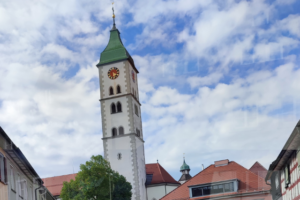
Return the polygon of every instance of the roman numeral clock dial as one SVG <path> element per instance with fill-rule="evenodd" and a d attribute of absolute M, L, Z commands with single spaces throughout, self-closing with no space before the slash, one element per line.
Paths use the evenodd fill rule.
<path fill-rule="evenodd" d="M 113 80 L 117 78 L 119 75 L 119 69 L 115 67 L 113 67 L 109 69 L 108 73 L 108 77 Z"/>

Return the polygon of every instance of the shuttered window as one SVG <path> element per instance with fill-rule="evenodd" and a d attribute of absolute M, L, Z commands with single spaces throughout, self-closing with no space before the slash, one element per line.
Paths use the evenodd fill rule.
<path fill-rule="evenodd" d="M 6 160 L 4 156 L 0 153 L 0 181 L 3 183 L 7 183 L 7 173 L 6 164 Z"/>

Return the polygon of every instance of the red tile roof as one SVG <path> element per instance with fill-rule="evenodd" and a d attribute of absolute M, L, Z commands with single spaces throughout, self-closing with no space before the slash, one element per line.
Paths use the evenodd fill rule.
<path fill-rule="evenodd" d="M 153 175 L 152 179 L 151 184 L 168 183 L 172 183 L 179 184 L 179 182 L 174 179 L 159 163 L 155 163 L 151 164 L 146 164 L 146 173 L 149 174 L 153 174 Z"/>
<path fill-rule="evenodd" d="M 62 186 L 63 188 L 63 182 L 69 182 L 72 178 L 74 181 L 77 174 L 68 174 L 70 175 L 65 175 L 53 177 L 41 179 L 44 181 L 44 185 L 50 192 L 53 196 L 59 196 L 61 192 Z"/>
<path fill-rule="evenodd" d="M 154 164 L 146 164 L 146 173 L 149 174 L 153 174 L 151 184 L 168 183 L 172 183 L 179 184 L 160 164 L 156 163 Z M 50 191 L 52 195 L 56 196 L 60 196 L 61 190 L 63 186 L 63 182 L 67 181 L 68 183 L 72 178 L 74 181 L 77 174 L 68 174 L 70 175 L 65 175 L 61 176 L 46 178 L 42 179 L 44 182 L 44 186 Z"/>
<path fill-rule="evenodd" d="M 239 179 L 239 189 L 238 193 L 245 193 L 270 190 L 270 186 L 265 183 L 264 179 L 247 169 L 243 167 L 235 162 L 231 161 L 227 165 L 223 166 L 215 167 L 215 165 L 211 165 L 196 175 L 191 179 L 180 186 L 162 198 L 160 200 L 164 200 L 189 199 L 189 190 L 188 186 L 222 181 L 234 179 Z M 220 196 L 220 195 L 224 196 L 232 194 L 238 194 L 236 193 L 225 193 L 227 194 L 213 195 L 214 196 Z M 201 197 L 197 197 L 197 199 L 201 199 Z M 208 198 L 206 196 L 202 198 Z"/>
<path fill-rule="evenodd" d="M 249 170 L 256 174 L 257 175 L 263 178 L 265 178 L 267 174 L 267 169 L 262 166 L 259 162 L 255 162 L 251 168 Z"/>

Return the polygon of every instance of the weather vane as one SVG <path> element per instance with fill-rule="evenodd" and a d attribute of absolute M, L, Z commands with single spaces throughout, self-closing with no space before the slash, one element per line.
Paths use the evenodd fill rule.
<path fill-rule="evenodd" d="M 113 29 L 115 29 L 115 20 L 114 7 L 114 2 L 112 2 L 112 8 L 113 16 L 112 14 L 113 22 Z"/>

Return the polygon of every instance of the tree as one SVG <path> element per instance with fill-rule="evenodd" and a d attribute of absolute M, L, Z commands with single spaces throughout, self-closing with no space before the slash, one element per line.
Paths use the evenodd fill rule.
<path fill-rule="evenodd" d="M 110 200 L 110 193 L 113 200 L 130 200 L 132 195 L 131 191 L 132 187 L 130 183 L 126 181 L 125 177 L 112 170 L 109 163 L 100 155 L 96 156 L 92 156 L 90 161 L 88 161 L 84 164 L 81 164 L 80 167 L 81 171 L 77 175 L 74 180 L 69 181 L 71 182 L 64 182 L 60 197 L 64 200 L 102 200 Z"/>

